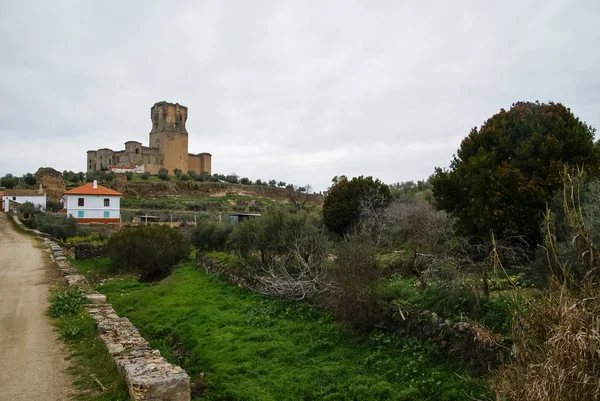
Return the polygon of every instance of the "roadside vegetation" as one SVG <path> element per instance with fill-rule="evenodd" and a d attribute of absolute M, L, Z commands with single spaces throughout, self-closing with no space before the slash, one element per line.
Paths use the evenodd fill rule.
<path fill-rule="evenodd" d="M 341 400 L 362 399 L 595 400 L 600 392 L 600 356 L 597 352 L 600 275 L 600 147 L 593 142 L 595 131 L 560 104 L 516 103 L 509 111 L 502 110 L 466 137 L 448 169 L 437 169 L 430 180 L 387 185 L 371 177 L 334 177 L 321 210 L 296 199 L 292 205 L 262 204 L 261 214 L 233 225 L 207 210 L 189 236 L 198 259 L 185 261 L 189 245 L 182 240 L 178 258 L 165 261 L 163 272 L 171 275 L 157 283 L 145 283 L 144 270 L 119 263 L 113 249 L 141 246 L 131 230 L 113 236 L 106 245 L 111 260 L 97 259 L 98 269 L 110 269 L 116 276 L 100 286 L 120 313 L 130 318 L 151 343 L 193 375 L 196 394 L 215 400 L 270 399 Z M 143 260 L 159 259 L 159 245 L 144 248 Z M 79 261 L 75 264 L 84 272 L 93 268 Z"/>
<path fill-rule="evenodd" d="M 59 290 L 51 297 L 49 314 L 60 337 L 67 345 L 72 363 L 69 369 L 74 378 L 74 386 L 78 390 L 76 400 L 89 401 L 124 401 L 129 400 L 126 384 L 119 373 L 103 343 L 96 331 L 95 323 L 84 309 L 86 301 L 82 293 L 77 288 L 65 291 Z M 100 388 L 100 383 L 104 388 Z"/>

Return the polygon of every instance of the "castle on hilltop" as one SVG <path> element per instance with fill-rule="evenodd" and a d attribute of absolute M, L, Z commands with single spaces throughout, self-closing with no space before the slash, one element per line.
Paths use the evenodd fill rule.
<path fill-rule="evenodd" d="M 106 148 L 87 151 L 87 173 L 107 169 L 122 168 L 119 170 L 134 169 L 156 174 L 160 168 L 165 168 L 173 176 L 173 169 L 179 169 L 183 172 L 193 171 L 198 174 L 203 173 L 211 174 L 211 153 L 188 154 L 188 133 L 185 126 L 188 115 L 188 107 L 163 101 L 154 104 L 151 109 L 152 128 L 149 137 L 149 147 L 143 146 L 141 142 L 133 141 L 125 141 L 125 150 L 116 151 Z"/>

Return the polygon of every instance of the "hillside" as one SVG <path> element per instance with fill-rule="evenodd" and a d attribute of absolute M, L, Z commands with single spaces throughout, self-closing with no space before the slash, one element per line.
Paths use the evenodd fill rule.
<path fill-rule="evenodd" d="M 305 200 L 319 204 L 323 202 L 323 196 L 319 194 L 300 194 L 285 188 L 270 187 L 266 186 L 233 184 L 208 182 L 197 182 L 193 181 L 181 182 L 130 182 L 119 180 L 116 184 L 110 185 L 106 185 L 123 193 L 126 198 L 177 198 L 181 197 L 190 198 L 220 197 L 235 196 L 245 196 L 259 198 L 266 198 L 278 203 L 285 203 L 297 201 L 304 202 Z"/>

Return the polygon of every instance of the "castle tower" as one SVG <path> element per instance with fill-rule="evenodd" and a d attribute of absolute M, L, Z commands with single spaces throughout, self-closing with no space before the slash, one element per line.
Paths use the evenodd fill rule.
<path fill-rule="evenodd" d="M 185 126 L 188 114 L 187 107 L 177 104 L 170 103 L 164 101 L 156 103 L 152 106 L 151 111 L 152 129 L 150 133 L 150 147 L 158 148 L 163 157 L 163 166 L 168 170 L 169 174 L 174 175 L 173 170 L 177 168 L 184 172 L 188 172 L 188 133 Z"/>

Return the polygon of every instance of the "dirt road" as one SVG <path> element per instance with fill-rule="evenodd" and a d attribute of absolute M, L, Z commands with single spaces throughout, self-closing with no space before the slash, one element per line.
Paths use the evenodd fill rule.
<path fill-rule="evenodd" d="M 58 268 L 54 269 L 48 264 L 49 258 L 33 239 L 16 231 L 9 222 L 7 214 L 0 212 L 0 401 L 33 400 L 68 400 L 72 391 L 72 379 L 66 371 L 68 364 L 64 359 L 67 352 L 58 338 L 45 314 L 49 289 L 60 277 Z"/>

